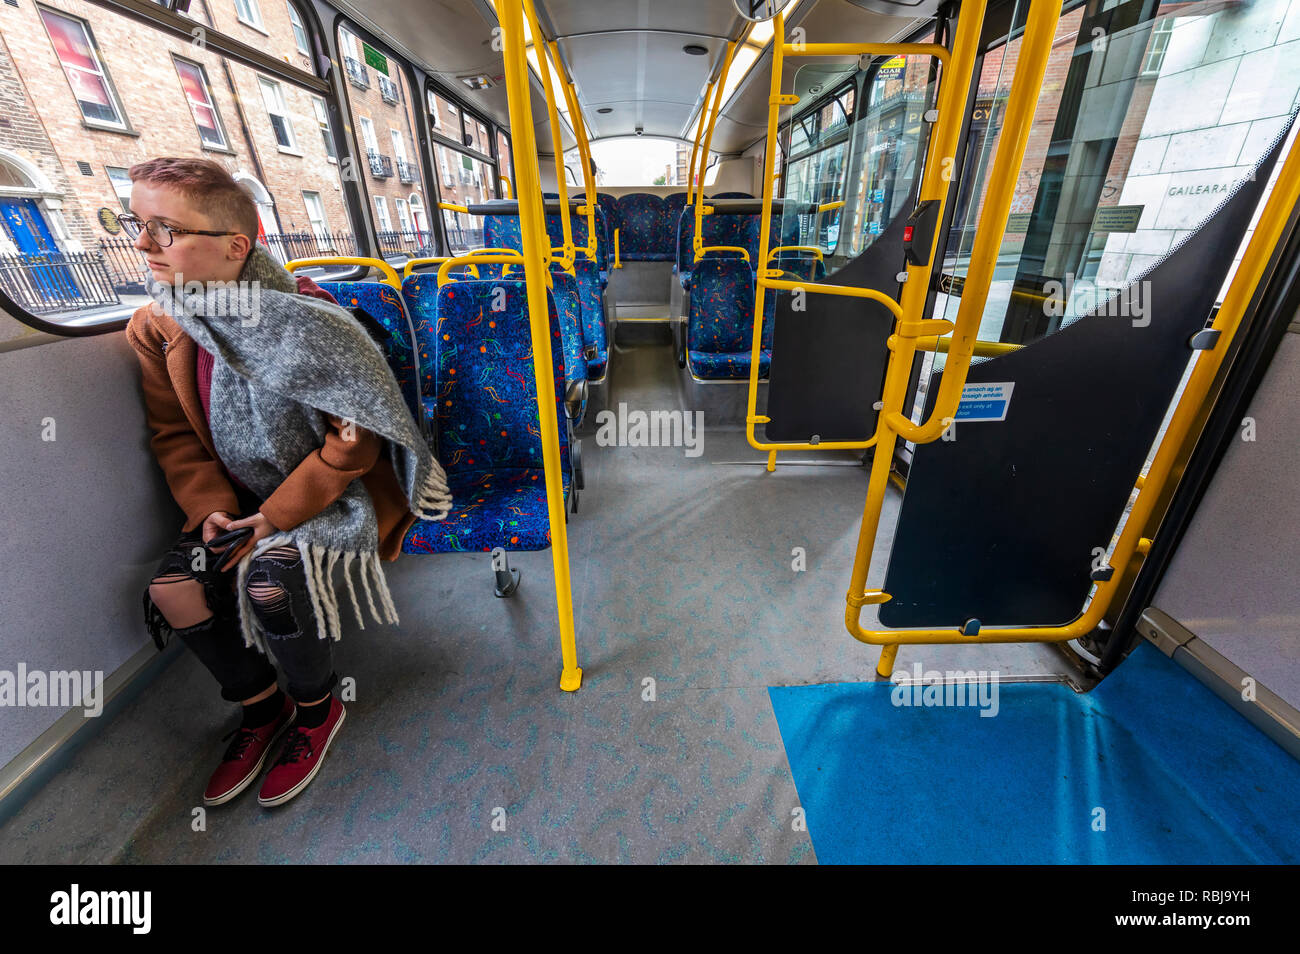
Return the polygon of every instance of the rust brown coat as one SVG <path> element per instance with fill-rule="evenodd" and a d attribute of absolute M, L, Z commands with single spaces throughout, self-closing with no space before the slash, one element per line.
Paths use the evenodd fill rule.
<path fill-rule="evenodd" d="M 147 421 L 154 434 L 150 444 L 176 501 L 186 516 L 184 531 L 194 530 L 214 511 L 239 515 L 238 497 L 215 451 L 197 387 L 197 344 L 172 318 L 147 304 L 136 310 L 124 331 L 140 362 Z M 354 439 L 343 439 L 344 420 L 330 415 L 331 428 L 322 447 L 310 453 L 263 503 L 259 510 L 279 530 L 288 531 L 333 503 L 354 479 L 360 478 L 373 502 L 378 525 L 380 559 L 396 561 L 404 537 L 415 518 L 391 464 L 384 440 L 372 432 L 356 425 Z"/>

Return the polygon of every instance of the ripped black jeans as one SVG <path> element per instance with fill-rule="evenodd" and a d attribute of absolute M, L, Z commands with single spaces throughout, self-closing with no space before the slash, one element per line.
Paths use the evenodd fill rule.
<path fill-rule="evenodd" d="M 165 584 L 194 580 L 202 584 L 205 601 L 214 615 L 194 625 L 178 629 L 171 626 L 145 590 L 144 599 L 146 622 L 156 643 L 162 646 L 173 632 L 196 654 L 220 684 L 222 698 L 237 702 L 256 696 L 277 681 L 276 669 L 259 649 L 244 645 L 238 618 L 235 567 L 223 572 L 208 567 L 216 562 L 204 549 L 200 529 L 186 532 L 167 550 L 150 584 Z M 276 547 L 252 559 L 245 585 L 254 611 L 265 632 L 267 644 L 286 675 L 288 693 L 298 702 L 313 702 L 327 694 L 338 681 L 333 669 L 330 639 L 319 639 L 301 555 L 295 547 Z"/>

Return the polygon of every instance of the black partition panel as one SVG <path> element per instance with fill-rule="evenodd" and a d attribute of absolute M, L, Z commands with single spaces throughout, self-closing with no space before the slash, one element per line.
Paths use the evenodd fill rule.
<path fill-rule="evenodd" d="M 888 354 L 886 341 L 893 328 L 893 317 L 885 306 L 872 300 L 825 294 L 805 294 L 803 311 L 794 311 L 797 295 L 782 291 L 777 298 L 768 394 L 766 440 L 773 442 L 806 442 L 815 434 L 822 441 L 866 440 L 875 431 L 877 414 L 872 405 L 880 400 Z M 828 283 L 879 290 L 897 300 L 901 288 L 895 277 L 903 270 L 902 233 L 908 216 L 900 215 L 856 258 L 824 280 Z"/>
<path fill-rule="evenodd" d="M 1125 310 L 1103 304 L 1070 325 L 1017 351 L 971 367 L 967 384 L 1014 383 L 1004 421 L 956 423 L 954 441 L 939 440 L 916 447 L 883 588 L 893 597 L 879 608 L 879 619 L 885 627 L 958 627 L 974 617 L 986 626 L 1063 625 L 1079 617 L 1089 590 L 1095 547 L 1106 551 L 1192 353 L 1188 342 L 1204 326 L 1284 142 L 1283 137 L 1201 228 L 1119 293 Z M 937 373 L 929 390 L 931 403 L 937 389 Z"/>

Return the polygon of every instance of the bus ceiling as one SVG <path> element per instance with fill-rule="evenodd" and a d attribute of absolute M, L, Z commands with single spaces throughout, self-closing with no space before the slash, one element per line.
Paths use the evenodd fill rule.
<path fill-rule="evenodd" d="M 640 135 L 691 141 L 703 107 L 705 86 L 719 75 L 728 41 L 737 43 L 713 140 L 713 151 L 726 155 L 742 152 L 760 138 L 766 119 L 767 76 L 773 24 L 742 17 L 732 0 L 661 0 L 649 5 L 632 0 L 535 0 L 541 30 L 546 41 L 554 41 L 575 87 L 591 140 Z M 374 25 L 394 46 L 481 113 L 508 126 L 503 66 L 494 0 L 445 0 L 448 16 L 429 17 L 427 6 L 417 0 L 355 1 L 336 5 Z M 934 16 L 939 0 L 791 0 L 783 6 L 788 33 L 811 42 L 830 42 L 849 36 L 860 42 L 903 40 Z M 551 135 L 541 88 L 539 59 L 529 43 L 534 92 L 532 107 L 541 152 L 550 152 Z M 560 107 L 566 149 L 573 145 L 573 119 Z M 798 65 L 787 63 L 782 86 L 788 89 Z M 765 5 L 736 0 L 756 9 Z"/>

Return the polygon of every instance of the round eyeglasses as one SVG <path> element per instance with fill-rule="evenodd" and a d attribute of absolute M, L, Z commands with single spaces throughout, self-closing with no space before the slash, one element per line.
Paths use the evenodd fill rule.
<path fill-rule="evenodd" d="M 126 234 L 132 239 L 138 238 L 142 231 L 147 231 L 151 239 L 161 247 L 167 247 L 171 245 L 176 234 L 186 234 L 218 236 L 243 234 L 238 232 L 180 228 L 169 226 L 157 219 L 143 220 L 129 212 L 116 216 Z"/>

